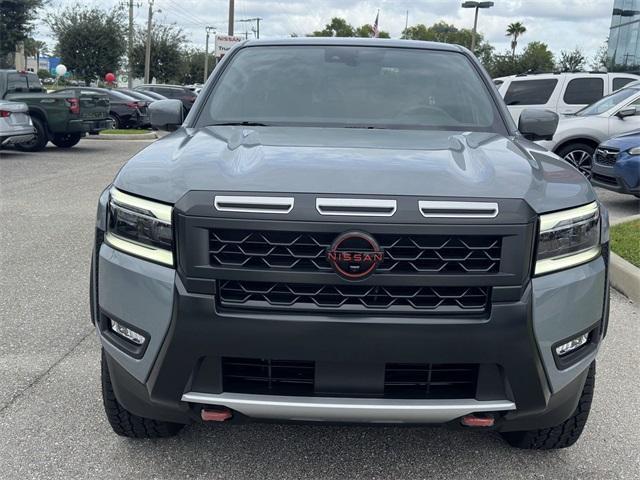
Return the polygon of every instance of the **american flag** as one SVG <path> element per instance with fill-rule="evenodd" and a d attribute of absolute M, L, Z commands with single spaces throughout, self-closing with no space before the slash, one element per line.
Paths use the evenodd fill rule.
<path fill-rule="evenodd" d="M 376 16 L 375 21 L 372 28 L 372 37 L 374 38 L 378 38 L 379 34 L 379 11 L 378 11 Z"/>

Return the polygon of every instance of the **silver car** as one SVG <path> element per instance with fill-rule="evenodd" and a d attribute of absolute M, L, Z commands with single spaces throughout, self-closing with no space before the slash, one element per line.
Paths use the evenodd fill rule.
<path fill-rule="evenodd" d="M 640 82 L 636 82 L 609 95 L 586 107 L 572 115 L 562 116 L 552 140 L 537 142 L 574 165 L 587 177 L 591 178 L 592 157 L 597 146 L 602 142 L 614 136 L 640 129 Z"/>
<path fill-rule="evenodd" d="M 33 138 L 35 131 L 30 117 L 28 113 L 28 108 L 25 103 L 0 100 L 0 146 L 5 146 L 28 141 Z"/>

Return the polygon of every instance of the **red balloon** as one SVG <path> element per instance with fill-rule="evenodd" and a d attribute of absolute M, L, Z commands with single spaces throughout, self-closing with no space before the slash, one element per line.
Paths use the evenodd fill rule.
<path fill-rule="evenodd" d="M 114 82 L 116 78 L 114 74 L 112 73 L 107 73 L 105 76 L 105 80 L 108 82 Z"/>

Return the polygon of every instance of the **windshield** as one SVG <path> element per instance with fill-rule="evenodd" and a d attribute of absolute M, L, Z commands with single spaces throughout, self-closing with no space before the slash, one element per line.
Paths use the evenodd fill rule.
<path fill-rule="evenodd" d="M 626 89 L 619 90 L 615 92 L 576 112 L 576 115 L 581 116 L 589 116 L 601 114 L 609 110 L 625 100 L 638 93 L 640 90 L 632 88 L 624 88 Z"/>
<path fill-rule="evenodd" d="M 198 121 L 199 126 L 221 124 L 325 126 L 360 128 L 417 128 L 474 131 L 504 131 L 505 127 L 486 85 L 468 59 L 460 53 L 403 48 L 336 46 L 265 46 L 244 48 L 235 55 L 217 83 Z"/>

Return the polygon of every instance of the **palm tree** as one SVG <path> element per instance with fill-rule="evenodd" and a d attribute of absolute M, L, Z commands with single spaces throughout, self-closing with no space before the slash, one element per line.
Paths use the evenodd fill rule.
<path fill-rule="evenodd" d="M 515 22 L 508 25 L 506 32 L 506 36 L 512 37 L 511 45 L 512 53 L 513 58 L 515 58 L 515 49 L 516 51 L 518 37 L 522 35 L 526 32 L 526 27 L 520 22 Z"/>

